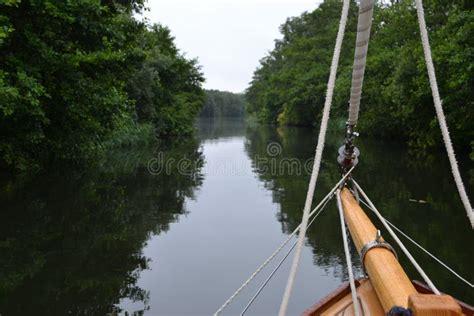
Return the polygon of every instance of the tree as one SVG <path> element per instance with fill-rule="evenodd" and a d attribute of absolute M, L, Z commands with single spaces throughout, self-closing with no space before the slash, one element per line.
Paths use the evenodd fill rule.
<path fill-rule="evenodd" d="M 206 101 L 202 110 L 200 114 L 201 117 L 244 117 L 245 111 L 245 98 L 243 94 L 237 94 L 229 92 L 224 91 L 212 90 L 206 90 Z"/>
<path fill-rule="evenodd" d="M 388 3 L 380 1 L 376 4 L 363 91 L 358 129 L 364 133 L 390 138 L 406 139 L 412 146 L 425 148 L 439 146 L 441 142 L 441 136 L 436 118 L 424 61 L 415 9 L 413 1 L 404 0 Z M 318 123 L 324 100 L 330 60 L 336 35 L 336 25 L 340 12 L 341 2 L 326 0 L 318 9 L 289 20 L 281 27 L 282 39 L 276 41 L 275 48 L 262 60 L 246 93 L 249 104 L 247 110 L 263 122 L 286 125 L 313 125 Z M 474 136 L 473 120 L 474 98 L 473 86 L 474 68 L 469 66 L 474 64 L 474 17 L 469 2 L 460 0 L 448 2 L 432 0 L 425 2 L 425 9 L 439 85 L 448 122 L 455 145 L 464 148 L 470 148 L 470 143 Z M 333 116 L 342 121 L 346 119 L 351 77 L 357 15 L 356 4 L 352 2 L 336 84 Z"/>
<path fill-rule="evenodd" d="M 107 148 L 106 144 L 122 144 L 128 133 L 134 135 L 155 130 L 158 136 L 188 133 L 192 130 L 192 124 L 203 103 L 203 93 L 201 87 L 203 78 L 196 60 L 188 60 L 180 54 L 168 29 L 159 25 L 150 26 L 135 19 L 134 14 L 140 12 L 144 6 L 142 0 L 122 0 L 94 1 L 86 0 L 67 2 L 26 0 L 22 1 L 9 0 L 0 4 L 0 46 L 2 50 L 0 63 L 0 167 L 21 170 L 39 169 L 52 162 L 63 161 L 78 163 L 98 157 Z M 151 128 L 140 128 L 144 123 Z M 151 133 L 140 137 L 152 137 Z"/>

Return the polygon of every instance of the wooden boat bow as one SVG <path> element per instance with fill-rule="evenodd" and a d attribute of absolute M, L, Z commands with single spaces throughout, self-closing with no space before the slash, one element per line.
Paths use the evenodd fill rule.
<path fill-rule="evenodd" d="M 408 315 L 425 316 L 432 315 L 436 316 L 461 315 L 473 315 L 474 309 L 464 303 L 460 304 L 449 295 L 435 295 L 425 290 L 418 290 L 421 285 L 411 282 L 392 251 L 383 247 L 374 247 L 369 249 L 365 255 L 363 264 L 369 277 L 357 280 L 357 296 L 363 315 Z M 345 219 L 355 246 L 359 253 L 365 246 L 376 238 L 377 229 L 366 214 L 348 189 L 344 188 L 341 192 L 341 200 Z M 349 284 L 346 283 L 303 314 L 307 316 L 324 315 L 353 315 L 353 310 Z"/>

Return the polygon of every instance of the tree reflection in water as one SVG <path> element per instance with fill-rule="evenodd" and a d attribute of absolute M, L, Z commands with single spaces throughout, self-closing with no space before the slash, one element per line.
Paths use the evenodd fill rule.
<path fill-rule="evenodd" d="M 361 151 L 360 163 L 355 173 L 355 177 L 387 219 L 391 221 L 469 280 L 474 280 L 474 271 L 469 267 L 474 259 L 474 254 L 470 249 L 466 249 L 466 241 L 472 241 L 472 231 L 465 215 L 454 184 L 445 153 L 442 151 L 431 154 L 409 151 L 402 143 L 365 139 L 358 139 L 357 144 Z M 299 225 L 310 175 L 304 172 L 300 175 L 288 173 L 288 169 L 283 168 L 283 172 L 273 172 L 259 168 L 257 159 L 265 157 L 280 166 L 283 159 L 297 159 L 302 166 L 313 157 L 317 136 L 314 130 L 299 128 L 247 127 L 246 150 L 253 163 L 254 170 L 267 189 L 272 191 L 273 200 L 280 205 L 278 218 L 285 233 L 290 233 Z M 313 248 L 315 264 L 335 273 L 342 280 L 347 280 L 347 276 L 337 210 L 333 201 L 308 231 L 307 243 Z M 474 293 L 466 290 L 466 285 L 460 281 L 407 241 L 406 245 L 440 289 L 468 302 L 474 301 Z M 330 133 L 327 139 L 321 170 L 316 189 L 315 205 L 330 190 L 340 177 L 340 172 L 336 161 L 337 149 L 342 142 L 342 134 Z M 402 264 L 413 279 L 421 279 L 399 249 Z M 268 153 L 267 145 L 271 143 L 281 144 L 281 153 L 277 156 Z M 460 156 L 465 176 L 474 169 L 468 158 Z M 360 276 L 361 270 L 356 250 L 352 248 L 352 254 Z M 382 226 L 368 210 L 368 214 L 378 228 Z M 411 202 L 410 199 L 427 200 L 424 204 Z M 387 233 L 381 229 L 385 238 L 391 241 Z"/>
<path fill-rule="evenodd" d="M 204 160 L 199 141 L 193 138 L 160 144 L 157 150 L 124 150 L 115 152 L 108 160 L 81 170 L 69 170 L 59 167 L 29 181 L 3 179 L 0 194 L 2 208 L 0 214 L 0 313 L 7 315 L 45 314 L 49 315 L 84 314 L 102 315 L 119 312 L 119 302 L 123 299 L 139 302 L 136 313 L 144 313 L 151 301 L 160 300 L 138 286 L 140 273 L 149 266 L 149 259 L 142 252 L 151 235 L 163 233 L 186 212 L 185 201 L 195 195 L 203 180 L 202 167 Z M 474 254 L 469 247 L 472 233 L 455 189 L 444 152 L 428 155 L 408 151 L 402 144 L 362 139 L 356 140 L 362 153 L 355 177 L 386 217 L 468 279 L 474 280 L 474 272 L 470 267 Z M 260 167 L 259 160 L 280 164 L 286 158 L 304 165 L 314 154 L 316 131 L 302 128 L 279 128 L 249 125 L 245 128 L 242 121 L 225 121 L 201 125 L 199 137 L 203 143 L 210 143 L 218 149 L 220 138 L 231 138 L 237 143 L 242 141 L 253 165 L 254 173 L 267 189 L 261 194 L 271 192 L 273 201 L 278 204 L 277 219 L 283 232 L 289 234 L 299 224 L 310 174 L 290 173 L 288 164 L 281 173 Z M 307 244 L 311 247 L 315 264 L 342 281 L 347 279 L 336 204 L 332 202 L 308 232 Z M 406 244 L 440 289 L 468 302 L 474 301 L 474 293 L 419 250 Z M 340 178 L 336 155 L 342 136 L 338 133 L 328 135 L 315 201 L 319 201 Z M 158 157 L 168 161 L 186 158 L 193 162 L 185 172 L 178 172 L 178 163 L 171 164 L 171 170 L 155 174 L 148 172 L 149 162 Z M 206 261 L 205 265 L 183 261 L 183 266 L 204 276 L 212 274 L 215 268 Z M 408 262 L 399 251 L 402 263 L 412 278 L 419 278 Z M 460 159 L 464 170 L 474 170 L 468 160 Z M 234 179 L 213 177 L 221 186 Z M 269 143 L 278 144 L 277 151 L 268 151 Z M 162 284 L 160 288 L 164 294 L 172 284 Z M 408 199 L 427 200 L 425 204 L 413 203 Z M 160 253 L 146 255 L 160 261 Z M 253 208 L 253 200 L 240 202 Z M 253 221 L 247 211 L 245 221 Z M 195 294 L 198 300 L 207 293 Z M 229 247 L 245 247 L 237 243 Z M 354 260 L 359 256 L 352 250 Z M 213 221 L 203 216 L 201 220 Z M 382 234 L 390 241 L 383 229 Z M 376 226 L 382 226 L 374 219 Z"/>
<path fill-rule="evenodd" d="M 0 215 L 0 313 L 7 315 L 45 314 L 50 315 L 103 315 L 120 311 L 115 305 L 123 298 L 143 302 L 144 309 L 136 313 L 141 314 L 146 310 L 149 294 L 136 285 L 140 272 L 147 267 L 149 259 L 143 256 L 142 249 L 150 235 L 162 233 L 185 212 L 184 203 L 186 197 L 193 198 L 193 192 L 202 182 L 201 163 L 184 175 L 175 171 L 154 175 L 147 170 L 147 162 L 159 152 L 149 149 L 140 151 L 130 150 L 117 151 L 106 160 L 97 165 L 78 170 L 50 170 L 29 181 L 4 180 L 0 197 L 2 208 Z M 159 144 L 159 149 L 165 156 L 178 158 L 187 157 L 196 161 L 203 161 L 198 141 L 192 138 L 187 140 Z"/>

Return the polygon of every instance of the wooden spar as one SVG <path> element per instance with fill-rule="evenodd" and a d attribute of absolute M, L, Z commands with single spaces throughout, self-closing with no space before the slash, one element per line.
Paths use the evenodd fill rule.
<path fill-rule="evenodd" d="M 373 248 L 367 252 L 365 259 L 365 267 L 385 313 L 387 313 L 395 306 L 407 308 L 409 296 L 417 293 L 415 288 L 391 251 L 384 248 Z M 376 239 L 377 230 L 348 189 L 344 188 L 341 192 L 341 201 L 343 206 L 345 219 L 358 252 L 368 243 Z"/>

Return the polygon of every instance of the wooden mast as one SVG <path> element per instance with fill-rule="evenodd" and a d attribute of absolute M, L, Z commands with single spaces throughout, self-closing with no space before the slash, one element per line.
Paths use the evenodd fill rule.
<path fill-rule="evenodd" d="M 412 283 L 398 262 L 396 258 L 390 250 L 383 248 L 373 248 L 365 255 L 365 267 L 374 288 L 385 312 L 387 313 L 395 306 L 407 308 L 409 296 L 417 292 Z M 341 192 L 341 201 L 343 206 L 345 219 L 358 252 L 368 243 L 375 240 L 377 232 L 376 228 L 354 198 L 350 191 L 345 188 Z"/>
<path fill-rule="evenodd" d="M 366 270 L 368 274 L 373 287 L 386 314 L 394 307 L 397 306 L 405 308 L 410 308 L 416 316 L 451 315 L 462 315 L 460 306 L 453 298 L 447 295 L 433 295 L 419 294 L 406 274 L 395 256 L 389 249 L 379 247 L 370 249 L 366 254 L 364 261 Z M 351 192 L 345 187 L 341 192 L 341 200 L 343 207 L 345 219 L 355 245 L 359 253 L 366 244 L 375 240 L 377 233 L 376 228 L 354 198 Z"/>

